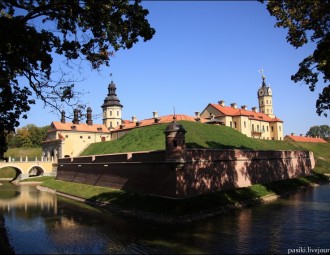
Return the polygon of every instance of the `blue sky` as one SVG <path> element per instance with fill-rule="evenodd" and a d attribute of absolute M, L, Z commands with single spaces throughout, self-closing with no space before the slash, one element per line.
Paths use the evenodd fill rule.
<path fill-rule="evenodd" d="M 258 106 L 257 91 L 261 84 L 261 74 L 257 71 L 263 68 L 267 82 L 273 90 L 273 105 L 275 115 L 284 121 L 284 134 L 297 133 L 306 133 L 312 125 L 330 124 L 328 118 L 318 116 L 315 111 L 315 103 L 322 86 L 318 86 L 315 92 L 310 92 L 307 85 L 292 82 L 290 76 L 295 73 L 301 60 L 313 51 L 315 46 L 311 43 L 302 48 L 296 49 L 285 41 L 287 32 L 284 28 L 274 28 L 275 18 L 271 17 L 263 4 L 252 1 L 178 1 L 144 1 L 143 6 L 149 10 L 148 20 L 157 32 L 152 40 L 145 43 L 141 41 L 131 49 L 117 51 L 109 67 L 102 68 L 100 72 L 93 71 L 87 63 L 82 64 L 79 71 L 71 70 L 76 79 L 83 80 L 76 85 L 88 93 L 82 98 L 93 110 L 93 114 L 102 114 L 101 106 L 106 95 L 108 85 L 112 79 L 117 87 L 117 94 L 123 105 L 123 119 L 130 119 L 134 115 L 139 119 L 151 118 L 153 111 L 158 111 L 159 115 L 166 115 L 172 113 L 175 106 L 176 113 L 191 115 L 196 111 L 201 111 L 210 103 L 216 103 L 220 100 L 225 100 L 227 106 L 234 102 L 239 105 Z M 61 118 L 49 108 L 44 108 L 43 102 L 39 102 L 31 108 L 28 120 L 21 120 L 21 126 L 32 123 L 38 126 L 48 125 L 53 121 L 57 121 Z M 102 123 L 101 117 L 94 119 L 94 123 Z M 58 65 L 62 61 L 58 58 Z"/>

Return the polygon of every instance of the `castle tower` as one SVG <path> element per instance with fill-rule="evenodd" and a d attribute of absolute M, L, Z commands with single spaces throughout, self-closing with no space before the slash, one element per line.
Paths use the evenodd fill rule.
<path fill-rule="evenodd" d="M 109 130 L 112 129 L 121 124 L 122 120 L 122 108 L 123 106 L 121 105 L 116 93 L 116 85 L 115 85 L 112 80 L 108 87 L 108 94 L 104 101 L 103 105 L 101 106 L 103 110 L 103 123 Z"/>
<path fill-rule="evenodd" d="M 166 147 L 166 161 L 175 162 L 184 162 L 186 159 L 186 150 L 185 135 L 186 131 L 183 126 L 177 123 L 176 121 L 176 117 L 174 116 L 173 118 L 173 122 L 169 124 L 164 132 L 165 133 Z"/>
<path fill-rule="evenodd" d="M 263 76 L 262 74 L 262 85 L 258 90 L 258 96 L 259 108 L 259 112 L 263 113 L 267 115 L 272 118 L 276 117 L 275 116 L 273 112 L 272 97 L 272 91 L 270 87 L 266 85 L 265 78 L 264 74 Z"/>

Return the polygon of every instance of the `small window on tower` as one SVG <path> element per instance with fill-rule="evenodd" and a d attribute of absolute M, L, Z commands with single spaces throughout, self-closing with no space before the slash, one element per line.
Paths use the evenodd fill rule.
<path fill-rule="evenodd" d="M 119 116 L 119 111 L 117 111 L 117 116 Z"/>
<path fill-rule="evenodd" d="M 110 110 L 109 115 L 112 116 L 112 111 L 111 112 Z"/>
<path fill-rule="evenodd" d="M 177 147 L 177 141 L 175 140 L 173 140 L 173 147 Z"/>

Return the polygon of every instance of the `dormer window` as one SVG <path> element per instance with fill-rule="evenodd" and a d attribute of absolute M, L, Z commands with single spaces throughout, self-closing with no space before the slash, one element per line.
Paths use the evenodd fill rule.
<path fill-rule="evenodd" d="M 97 131 L 100 131 L 98 132 L 102 131 L 102 129 L 100 126 L 98 129 L 97 127 Z"/>
<path fill-rule="evenodd" d="M 71 127 L 72 130 L 76 130 L 76 126 L 74 125 L 72 126 Z"/>

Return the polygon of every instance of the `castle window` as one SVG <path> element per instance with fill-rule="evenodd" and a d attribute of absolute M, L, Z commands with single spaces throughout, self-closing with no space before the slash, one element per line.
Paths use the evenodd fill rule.
<path fill-rule="evenodd" d="M 274 131 L 274 127 L 272 125 L 271 129 L 272 133 Z"/>
<path fill-rule="evenodd" d="M 267 133 L 269 131 L 269 127 L 267 125 L 266 130 L 267 128 Z"/>
<path fill-rule="evenodd" d="M 281 131 L 281 126 L 279 126 L 279 131 Z"/>
<path fill-rule="evenodd" d="M 237 128 L 237 124 L 238 123 L 234 122 L 234 128 Z"/>
<path fill-rule="evenodd" d="M 88 139 L 91 139 L 91 136 L 88 136 Z"/>
<path fill-rule="evenodd" d="M 177 147 L 177 140 L 173 140 L 173 147 Z"/>
<path fill-rule="evenodd" d="M 80 136 L 80 139 L 84 138 L 82 137 L 84 136 Z"/>
<path fill-rule="evenodd" d="M 266 104 L 268 104 L 268 100 L 266 100 Z"/>
<path fill-rule="evenodd" d="M 252 131 L 254 131 L 254 124 L 252 124 Z"/>
<path fill-rule="evenodd" d="M 119 116 L 119 111 L 117 111 L 117 116 Z"/>
<path fill-rule="evenodd" d="M 246 128 L 246 121 L 244 121 L 244 128 Z"/>
<path fill-rule="evenodd" d="M 232 121 L 230 121 L 230 127 L 232 127 Z"/>
<path fill-rule="evenodd" d="M 112 111 L 109 112 L 110 116 L 112 116 Z"/>
<path fill-rule="evenodd" d="M 66 135 L 65 138 L 68 138 L 70 136 Z"/>
<path fill-rule="evenodd" d="M 261 101 L 261 105 L 263 105 L 263 101 Z"/>

